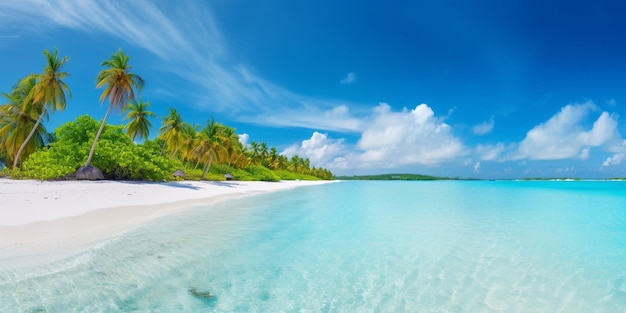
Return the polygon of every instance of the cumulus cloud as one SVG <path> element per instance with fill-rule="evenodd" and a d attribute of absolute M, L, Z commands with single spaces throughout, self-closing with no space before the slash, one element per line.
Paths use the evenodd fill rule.
<path fill-rule="evenodd" d="M 316 131 L 312 135 L 310 139 L 304 140 L 298 145 L 294 145 L 284 150 L 281 154 L 288 156 L 298 155 L 302 157 L 308 158 L 313 166 L 320 166 L 327 167 L 334 162 L 334 159 L 341 154 L 345 152 L 344 143 L 345 139 L 332 139 L 326 134 L 320 133 Z"/>
<path fill-rule="evenodd" d="M 363 123 L 361 135 L 355 147 L 348 147 L 345 143 L 345 139 L 332 139 L 326 134 L 314 132 L 312 137 L 288 148 L 282 153 L 289 156 L 296 154 L 309 158 L 312 162 L 332 169 L 367 168 L 391 168 L 409 165 L 417 165 L 434 166 L 455 160 L 460 156 L 466 155 L 467 151 L 459 139 L 453 135 L 451 127 L 443 122 L 443 118 L 436 117 L 430 106 L 421 103 L 412 110 L 392 111 L 391 107 L 384 102 L 372 109 L 372 115 Z M 342 112 L 340 107 L 337 111 Z"/>
<path fill-rule="evenodd" d="M 493 116 L 489 121 L 485 121 L 482 123 L 474 126 L 472 130 L 474 134 L 480 135 L 484 135 L 490 133 L 492 130 L 494 126 L 495 122 Z"/>
<path fill-rule="evenodd" d="M 238 135 L 239 141 L 244 147 L 247 145 L 249 139 L 249 135 L 247 133 L 243 133 L 243 134 Z"/>
<path fill-rule="evenodd" d="M 583 104 L 567 105 L 546 122 L 538 125 L 526 133 L 526 137 L 519 143 L 516 151 L 511 158 L 514 159 L 555 160 L 557 159 L 576 158 L 585 159 L 589 157 L 589 148 L 603 146 L 609 148 L 617 141 L 622 142 L 617 127 L 617 120 L 607 112 L 602 112 L 590 129 L 585 129 L 584 124 L 590 113 L 598 108 L 593 103 L 589 102 Z"/>
<path fill-rule="evenodd" d="M 339 82 L 342 84 L 348 84 L 346 85 L 352 84 L 356 82 L 357 78 L 356 74 L 352 72 L 348 72 L 350 73 L 347 73 L 346 77 Z"/>
<path fill-rule="evenodd" d="M 481 172 L 480 171 L 481 164 L 480 162 L 476 162 L 473 168 L 475 173 Z"/>
<path fill-rule="evenodd" d="M 431 108 L 425 104 L 421 104 L 411 111 L 405 109 L 400 112 L 393 112 L 388 104 L 382 103 L 374 108 L 372 120 L 364 130 L 356 147 L 363 152 L 359 156 L 360 164 L 365 164 L 369 166 L 378 166 L 391 167 L 410 164 L 435 165 L 451 160 L 466 153 L 463 145 L 460 140 L 453 135 L 451 127 L 435 116 Z"/>

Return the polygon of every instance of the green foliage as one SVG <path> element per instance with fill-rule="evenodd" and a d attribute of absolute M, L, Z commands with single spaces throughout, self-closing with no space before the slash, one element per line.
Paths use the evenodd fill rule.
<path fill-rule="evenodd" d="M 10 162 L 9 157 L 6 151 L 0 148 L 0 169 L 4 169 L 9 162 Z"/>
<path fill-rule="evenodd" d="M 10 177 L 12 174 L 12 170 L 6 167 L 4 167 L 0 169 L 0 177 Z"/>
<path fill-rule="evenodd" d="M 314 176 L 296 173 L 285 170 L 277 170 L 273 172 L 283 180 L 320 180 L 320 178 Z"/>
<path fill-rule="evenodd" d="M 198 168 L 186 168 L 182 170 L 185 172 L 186 176 L 186 180 L 193 180 L 197 181 L 201 180 L 202 173 L 202 169 Z M 213 173 L 209 172 L 205 176 L 204 180 L 215 181 L 224 181 L 225 179 L 224 175 L 222 174 Z"/>
<path fill-rule="evenodd" d="M 258 180 L 265 181 L 271 181 L 273 182 L 280 181 L 281 177 L 280 177 L 270 170 L 263 166 L 256 165 L 252 165 L 245 168 L 246 172 L 250 173 L 253 177 L 258 178 Z"/>
<path fill-rule="evenodd" d="M 221 176 L 223 180 L 225 174 L 232 174 L 235 180 L 246 181 L 257 181 L 262 179 L 256 178 L 250 173 L 244 170 L 234 168 L 230 167 L 225 164 L 213 163 L 209 172 L 219 176 Z"/>
<path fill-rule="evenodd" d="M 172 179 L 171 175 L 176 168 L 183 165 L 177 160 L 171 160 L 153 152 L 156 148 L 154 142 L 147 142 L 146 146 L 134 144 L 129 137 L 124 134 L 122 126 L 112 126 L 106 125 L 97 144 L 97 149 L 92 162 L 94 166 L 100 169 L 106 178 L 113 179 L 148 180 L 159 181 Z M 72 174 L 77 168 L 81 166 L 87 157 L 92 140 L 99 127 L 99 123 L 87 115 L 78 118 L 73 122 L 68 122 L 56 130 L 57 141 L 51 144 L 47 149 L 41 150 L 32 155 L 23 164 L 22 169 L 23 177 L 41 179 L 56 179 L 65 177 Z"/>

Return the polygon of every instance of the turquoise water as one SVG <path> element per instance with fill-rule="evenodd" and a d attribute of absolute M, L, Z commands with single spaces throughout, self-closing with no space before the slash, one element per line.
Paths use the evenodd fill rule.
<path fill-rule="evenodd" d="M 75 255 L 37 267 L 25 266 L 23 260 L 3 258 L 0 250 L 0 312 L 511 312 L 626 312 L 626 182 L 530 182 L 444 181 L 438 182 L 343 182 L 267 194 L 191 210 L 179 215 L 164 217 L 110 239 L 102 241 Z"/>

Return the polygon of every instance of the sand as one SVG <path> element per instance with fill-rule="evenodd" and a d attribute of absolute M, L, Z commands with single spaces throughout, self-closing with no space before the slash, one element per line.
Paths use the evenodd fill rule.
<path fill-rule="evenodd" d="M 48 250 L 67 249 L 112 236 L 137 226 L 151 219 L 177 213 L 189 208 L 246 196 L 298 187 L 328 183 L 328 181 L 234 182 L 204 182 L 187 181 L 162 183 L 117 181 L 45 181 L 0 179 L 0 256 L 44 253 Z"/>

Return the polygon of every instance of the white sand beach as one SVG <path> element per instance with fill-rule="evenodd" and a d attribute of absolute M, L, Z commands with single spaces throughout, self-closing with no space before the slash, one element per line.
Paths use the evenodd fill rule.
<path fill-rule="evenodd" d="M 0 250 L 3 254 L 24 253 L 27 248 L 40 250 L 44 246 L 52 249 L 61 246 L 82 244 L 95 240 L 112 236 L 154 218 L 176 213 L 194 206 L 209 204 L 234 198 L 304 186 L 328 183 L 328 181 L 243 182 L 238 181 L 226 182 L 189 181 L 158 183 L 121 181 L 44 181 L 0 179 Z"/>

